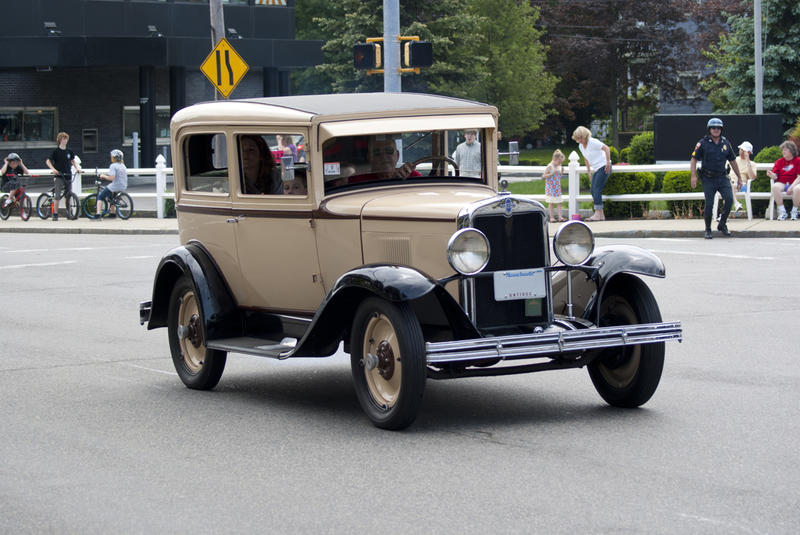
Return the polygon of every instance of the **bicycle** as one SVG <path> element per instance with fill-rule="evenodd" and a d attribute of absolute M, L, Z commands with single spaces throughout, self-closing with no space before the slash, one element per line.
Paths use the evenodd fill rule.
<path fill-rule="evenodd" d="M 55 204 L 53 200 L 55 193 L 55 185 L 50 190 L 39 195 L 36 204 L 36 209 L 38 216 L 42 219 L 48 219 L 55 211 Z M 73 220 L 79 218 L 80 206 L 80 202 L 78 197 L 73 191 L 64 194 L 66 206 L 66 214 L 68 219 Z M 66 175 L 57 175 L 66 181 Z"/>
<path fill-rule="evenodd" d="M 9 194 L 5 194 L 0 197 L 0 218 L 3 220 L 7 220 L 11 213 L 12 208 L 19 207 L 19 213 L 22 220 L 27 222 L 30 217 L 32 209 L 32 202 L 30 198 L 25 192 L 25 189 L 21 184 L 17 189 L 15 194 L 11 203 L 6 204 L 6 200 L 9 198 Z"/>
<path fill-rule="evenodd" d="M 102 186 L 102 181 L 95 179 L 96 192 L 86 197 L 83 202 L 83 211 L 86 217 L 90 219 L 96 219 L 107 215 L 111 205 L 115 206 L 117 216 L 126 221 L 133 213 L 133 199 L 125 192 L 113 192 L 109 200 L 104 199 L 101 213 L 97 214 L 96 208 L 98 195 L 106 188 Z"/>

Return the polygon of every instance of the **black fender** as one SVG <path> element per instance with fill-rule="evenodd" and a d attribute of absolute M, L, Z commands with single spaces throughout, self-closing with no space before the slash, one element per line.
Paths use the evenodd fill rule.
<path fill-rule="evenodd" d="M 202 245 L 194 242 L 172 249 L 163 256 L 157 268 L 153 287 L 151 312 L 147 330 L 167 326 L 170 295 L 177 280 L 183 276 L 187 277 L 193 286 L 203 318 L 204 340 L 210 340 L 242 335 L 242 320 L 236 304 L 228 287 L 218 268 Z"/>
<path fill-rule="evenodd" d="M 348 340 L 352 321 L 359 304 L 366 298 L 373 295 L 392 302 L 409 302 L 424 304 L 426 315 L 449 326 L 457 338 L 467 338 L 480 336 L 457 302 L 436 280 L 421 272 L 405 266 L 389 265 L 367 265 L 346 272 L 336 281 L 316 313 L 306 334 L 299 342 L 290 356 L 322 356 L 329 355 L 336 351 L 340 339 Z"/>
<path fill-rule="evenodd" d="M 596 248 L 586 265 L 592 268 L 590 276 L 597 285 L 597 290 L 591 297 L 582 317 L 598 325 L 599 317 L 599 305 L 602 301 L 604 292 L 614 278 L 622 274 L 640 275 L 664 278 L 666 274 L 664 265 L 661 259 L 651 252 L 639 247 L 627 245 L 615 245 Z"/>

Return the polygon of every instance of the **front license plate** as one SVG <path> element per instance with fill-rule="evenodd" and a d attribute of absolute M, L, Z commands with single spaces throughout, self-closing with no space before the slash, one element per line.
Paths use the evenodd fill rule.
<path fill-rule="evenodd" d="M 494 296 L 496 301 L 502 301 L 541 298 L 546 296 L 545 273 L 541 267 L 537 269 L 530 269 L 506 271 L 498 271 L 493 274 L 494 282 Z"/>

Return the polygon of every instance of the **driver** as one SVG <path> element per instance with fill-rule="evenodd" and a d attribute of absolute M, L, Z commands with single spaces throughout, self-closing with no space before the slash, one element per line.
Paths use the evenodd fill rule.
<path fill-rule="evenodd" d="M 401 167 L 397 167 L 399 154 L 395 140 L 391 136 L 383 135 L 370 136 L 368 150 L 371 172 L 377 180 L 397 178 L 418 177 L 422 175 L 409 163 L 403 163 Z"/>

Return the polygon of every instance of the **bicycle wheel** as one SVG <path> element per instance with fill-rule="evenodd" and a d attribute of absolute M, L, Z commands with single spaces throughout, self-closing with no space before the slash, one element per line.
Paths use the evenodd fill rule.
<path fill-rule="evenodd" d="M 2 220 L 6 220 L 9 218 L 11 210 L 11 205 L 6 206 L 6 201 L 8 198 L 7 194 L 0 197 L 0 217 Z"/>
<path fill-rule="evenodd" d="M 69 220 L 74 220 L 79 217 L 80 207 L 79 199 L 75 193 L 70 193 L 65 197 L 66 211 L 66 215 Z"/>
<path fill-rule="evenodd" d="M 83 206 L 83 211 L 85 216 L 90 219 L 96 219 L 99 217 L 96 211 L 97 203 L 97 194 L 91 194 L 84 199 Z M 102 215 L 108 212 L 108 203 L 104 199 L 103 203 L 101 216 Z"/>
<path fill-rule="evenodd" d="M 31 215 L 32 211 L 32 202 L 30 198 L 27 194 L 23 194 L 19 201 L 18 205 L 19 205 L 20 216 L 23 221 L 28 221 Z"/>
<path fill-rule="evenodd" d="M 133 201 L 131 197 L 126 193 L 122 192 L 123 193 L 118 194 L 117 198 L 115 202 L 116 210 L 117 214 L 121 219 L 126 220 L 132 215 L 133 211 Z"/>
<path fill-rule="evenodd" d="M 47 193 L 41 193 L 37 199 L 36 208 L 38 216 L 42 219 L 48 219 L 51 215 L 52 196 Z"/>

